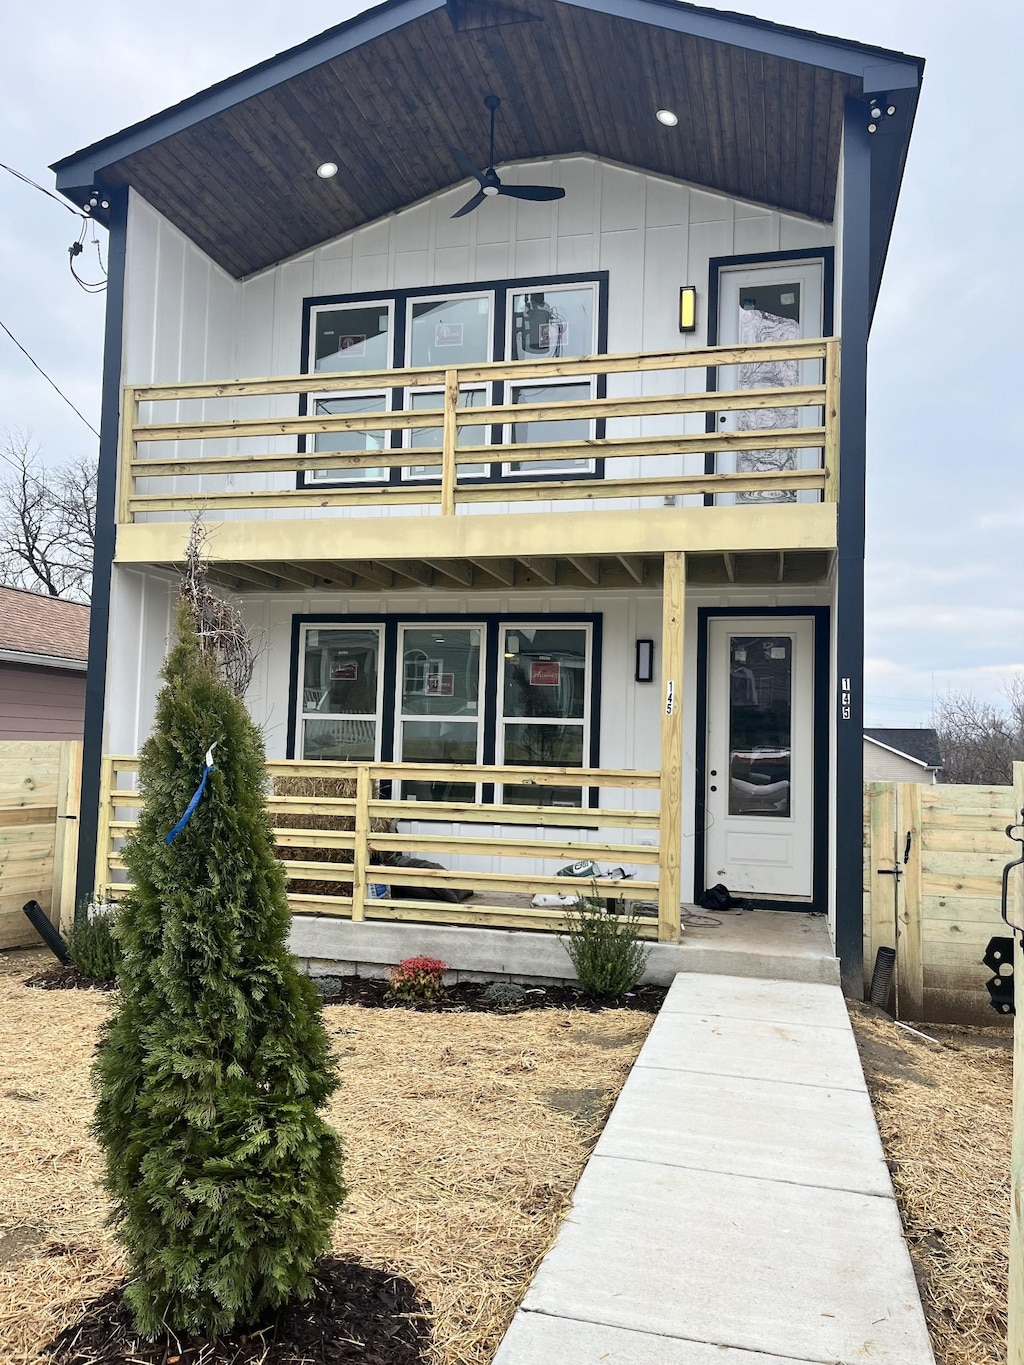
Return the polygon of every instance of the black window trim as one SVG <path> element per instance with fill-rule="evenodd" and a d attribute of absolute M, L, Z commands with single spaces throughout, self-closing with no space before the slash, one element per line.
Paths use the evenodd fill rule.
<path fill-rule="evenodd" d="M 481 717 L 483 765 L 495 766 L 498 728 L 502 721 L 498 694 L 499 672 L 498 648 L 501 625 L 552 623 L 590 626 L 591 663 L 589 724 L 585 729 L 588 753 L 584 767 L 599 767 L 602 681 L 603 613 L 582 611 L 568 613 L 508 612 L 463 614 L 467 625 L 478 625 L 484 628 L 484 693 Z M 301 665 L 300 650 L 304 628 L 368 624 L 383 625 L 383 685 L 381 697 L 380 763 L 394 762 L 396 732 L 399 625 L 457 624 L 463 617 L 449 613 L 384 612 L 295 614 L 292 618 L 286 755 L 289 760 L 296 758 L 299 725 L 298 692 Z M 480 804 L 495 804 L 495 783 L 482 782 Z M 599 788 L 588 788 L 587 806 L 596 808 L 600 805 Z M 571 812 L 567 810 L 566 827 L 572 827 Z"/>
<path fill-rule="evenodd" d="M 608 353 L 609 271 L 598 270 L 550 276 L 533 276 L 307 297 L 303 299 L 302 316 L 300 374 L 310 373 L 313 311 L 320 308 L 385 302 L 393 305 L 392 346 L 392 368 L 405 369 L 409 302 L 426 297 L 491 292 L 494 298 L 494 315 L 492 319 L 492 354 L 504 355 L 507 330 L 508 295 L 514 291 L 581 284 L 597 286 L 597 354 Z M 396 465 L 381 479 L 306 480 L 306 471 L 297 471 L 296 488 L 409 487 L 435 487 L 439 477 L 403 477 L 404 468 Z M 472 484 L 558 481 L 566 478 L 566 471 L 508 471 L 500 460 L 488 463 L 486 475 L 473 476 Z M 604 479 L 605 458 L 596 456 L 592 471 L 573 471 L 574 479 Z M 400 388 L 390 389 L 390 410 L 401 411 L 404 391 Z M 607 375 L 596 374 L 596 397 L 607 397 Z M 403 449 L 403 431 L 390 432 L 391 449 Z M 502 402 L 502 382 L 491 385 L 491 404 Z M 308 415 L 310 399 L 318 395 L 301 395 L 299 415 Z M 312 449 L 311 437 L 299 436 L 299 454 Z M 491 443 L 501 443 L 501 427 L 491 426 Z M 596 439 L 604 439 L 605 421 L 596 421 Z"/>

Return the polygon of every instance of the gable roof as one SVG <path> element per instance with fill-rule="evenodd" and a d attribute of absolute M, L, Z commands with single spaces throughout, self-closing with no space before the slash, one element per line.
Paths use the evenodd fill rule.
<path fill-rule="evenodd" d="M 937 732 L 932 728 L 864 728 L 864 738 L 929 768 L 941 769 L 942 761 Z"/>
<path fill-rule="evenodd" d="M 475 161 L 486 159 L 485 93 L 503 97 L 497 143 L 498 164 L 584 152 L 826 222 L 833 214 L 845 100 L 867 92 L 900 91 L 896 116 L 886 122 L 892 184 L 880 202 L 894 206 L 923 64 L 915 57 L 673 0 L 391 0 L 56 163 L 57 185 L 74 202 L 83 203 L 93 187 L 131 186 L 236 278 L 249 274 L 460 182 L 448 145 L 461 146 Z M 342 171 L 334 180 L 318 180 L 314 168 L 325 159 L 337 162 Z M 659 106 L 676 110 L 679 126 L 666 130 L 653 117 Z"/>
<path fill-rule="evenodd" d="M 89 606 L 20 589 L 0 587 L 0 660 L 81 669 L 85 667 L 88 649 L 90 610 Z"/>

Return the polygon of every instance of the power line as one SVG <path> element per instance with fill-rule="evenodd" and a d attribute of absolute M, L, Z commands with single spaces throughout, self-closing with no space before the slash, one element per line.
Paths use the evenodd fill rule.
<path fill-rule="evenodd" d="M 95 436 L 99 439 L 100 434 L 96 429 L 35 360 L 4 323 L 0 319 L 0 327 L 3 331 L 63 400 L 77 415 Z"/>
<path fill-rule="evenodd" d="M 1 162 L 0 169 L 5 170 L 17 179 L 51 198 L 76 217 L 84 217 L 84 215 L 74 208 L 64 199 L 33 180 L 19 171 Z"/>

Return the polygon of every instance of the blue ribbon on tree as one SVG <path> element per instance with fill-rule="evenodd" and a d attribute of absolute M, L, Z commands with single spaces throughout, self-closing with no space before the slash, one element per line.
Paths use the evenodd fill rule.
<path fill-rule="evenodd" d="M 181 818 L 171 831 L 165 836 L 165 844 L 170 845 L 186 826 L 202 798 L 210 773 L 213 769 L 213 749 L 217 746 L 215 741 L 206 752 L 204 769 L 201 781 Z"/>

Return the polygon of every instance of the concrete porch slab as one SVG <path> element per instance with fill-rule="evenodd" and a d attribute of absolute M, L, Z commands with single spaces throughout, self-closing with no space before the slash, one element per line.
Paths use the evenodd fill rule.
<path fill-rule="evenodd" d="M 413 954 L 428 954 L 449 963 L 455 971 L 502 979 L 521 978 L 536 981 L 572 981 L 573 970 L 557 933 L 370 920 L 357 923 L 335 917 L 293 916 L 290 940 L 291 950 L 309 965 L 311 973 L 347 970 L 360 975 L 392 965 Z M 717 925 L 695 923 L 684 930 L 680 944 L 650 942 L 645 981 L 669 986 L 679 972 L 724 973 L 734 977 L 768 977 L 800 982 L 838 984 L 838 966 L 823 917 L 792 912 L 746 911 L 720 914 Z"/>
<path fill-rule="evenodd" d="M 523 1303 L 524 1315 L 539 1313 L 815 1362 L 871 1361 L 873 1365 L 916 1365 L 932 1359 L 922 1310 L 894 1199 L 809 1186 L 663 1166 L 596 1154 L 577 1188 L 572 1210 Z"/>
<path fill-rule="evenodd" d="M 826 1090 L 806 1085 L 634 1067 L 601 1136 L 602 1155 L 845 1190 L 886 1197 L 891 1193 L 890 1179 L 867 1093 L 850 1090 Z"/>
<path fill-rule="evenodd" d="M 672 1013 L 659 1014 L 638 1059 L 635 1067 L 698 1072 L 720 1077 L 737 1077 L 865 1092 L 865 1083 L 852 1031 L 801 1024 L 776 1024 L 747 1019 Z"/>

